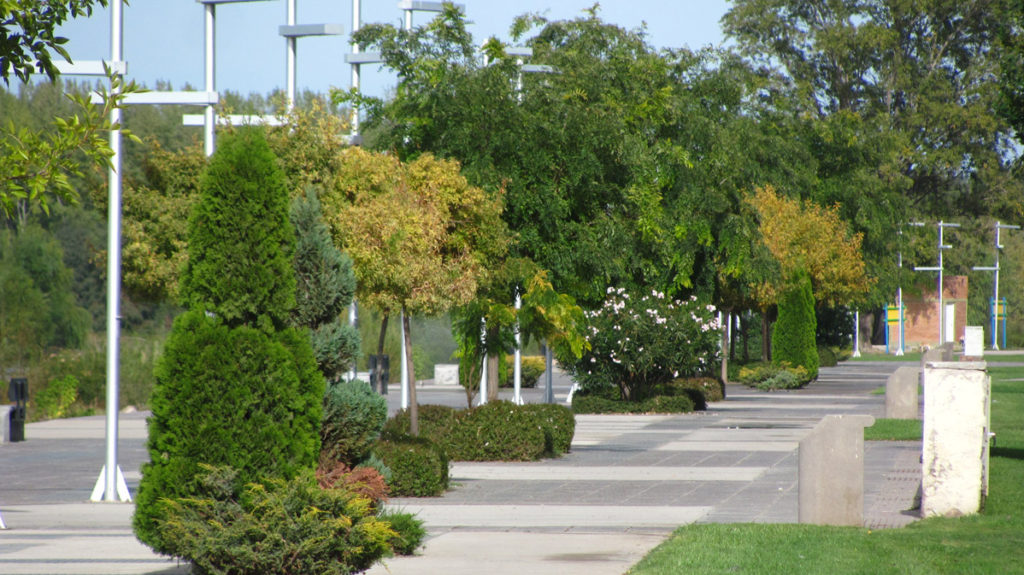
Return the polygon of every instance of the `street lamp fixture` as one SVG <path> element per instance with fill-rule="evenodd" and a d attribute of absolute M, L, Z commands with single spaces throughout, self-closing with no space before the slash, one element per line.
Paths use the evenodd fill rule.
<path fill-rule="evenodd" d="M 938 230 L 938 266 L 934 267 L 921 267 L 915 266 L 915 271 L 937 271 L 938 275 L 939 337 L 939 344 L 940 346 L 946 342 L 945 323 L 945 311 L 943 303 L 943 250 L 952 249 L 952 245 L 947 245 L 943 243 L 943 233 L 945 228 L 958 228 L 961 224 L 946 222 L 940 220 L 937 224 Z"/>
<path fill-rule="evenodd" d="M 995 225 L 995 266 L 976 266 L 971 269 L 978 271 L 994 271 L 992 310 L 991 314 L 992 330 L 992 349 L 999 350 L 997 335 L 998 335 L 999 284 L 999 272 L 1000 268 L 999 259 L 1000 250 L 1004 247 L 1000 241 L 1000 233 L 1002 229 L 1020 229 L 1020 226 L 1002 224 L 997 221 Z"/>

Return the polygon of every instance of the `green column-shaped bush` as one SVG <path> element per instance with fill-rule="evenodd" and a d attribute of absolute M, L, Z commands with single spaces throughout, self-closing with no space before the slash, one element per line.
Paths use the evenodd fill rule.
<path fill-rule="evenodd" d="M 360 342 L 358 331 L 345 321 L 344 315 L 354 296 L 356 285 L 351 259 L 336 248 L 332 241 L 328 227 L 323 220 L 319 201 L 315 190 L 309 189 L 304 196 L 298 197 L 291 202 L 290 220 L 296 232 L 294 263 L 296 279 L 296 304 L 291 317 L 292 325 L 309 328 L 311 340 L 318 365 L 328 381 L 337 381 L 351 365 L 358 351 Z"/>
<path fill-rule="evenodd" d="M 198 307 L 216 315 L 229 325 L 251 325 L 267 330 L 279 329 L 284 326 L 295 303 L 295 277 L 292 265 L 294 234 L 288 218 L 288 199 L 287 182 L 261 132 L 255 129 L 243 129 L 228 137 L 222 138 L 200 180 L 200 198 L 189 221 L 188 246 L 188 263 L 181 282 L 181 298 L 188 308 Z"/>
<path fill-rule="evenodd" d="M 805 368 L 811 380 L 817 378 L 819 362 L 815 337 L 816 321 L 810 276 L 804 271 L 800 271 L 795 274 L 788 288 L 783 292 L 778 305 L 778 318 L 774 326 L 771 342 L 773 363 L 778 365 L 785 364 L 795 367 L 800 366 Z"/>
<path fill-rule="evenodd" d="M 202 178 L 201 197 L 190 222 L 189 265 L 183 278 L 183 294 L 191 309 L 176 319 L 156 369 L 148 440 L 149 462 L 143 466 L 134 520 L 135 531 L 140 540 L 162 553 L 174 554 L 165 537 L 168 502 L 198 495 L 198 476 L 203 464 L 234 469 L 240 486 L 273 478 L 290 479 L 316 467 L 320 447 L 319 432 L 324 384 L 305 331 L 285 326 L 294 302 L 295 278 L 290 259 L 294 239 L 288 219 L 287 191 L 261 134 L 244 131 L 223 140 Z"/>

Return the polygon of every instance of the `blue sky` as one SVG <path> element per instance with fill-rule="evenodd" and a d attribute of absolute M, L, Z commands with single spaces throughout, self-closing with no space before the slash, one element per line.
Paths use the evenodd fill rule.
<path fill-rule="evenodd" d="M 204 75 L 204 8 L 194 0 L 132 0 L 124 9 L 124 52 L 130 78 L 151 87 L 159 80 L 170 81 L 175 89 L 180 89 L 187 83 L 201 89 Z M 264 94 L 285 86 L 285 40 L 277 34 L 278 26 L 285 23 L 287 3 L 283 0 L 268 0 L 217 5 L 216 88 Z M 603 0 L 598 13 L 603 20 L 633 29 L 646 22 L 650 43 L 657 47 L 700 47 L 722 43 L 719 21 L 728 8 L 727 0 Z M 346 36 L 309 38 L 298 40 L 297 88 L 325 92 L 332 86 L 346 88 L 350 85 L 350 69 L 343 56 L 350 51 L 347 34 L 352 30 L 352 0 L 297 0 L 297 24 L 334 23 L 343 25 Z M 594 0 L 518 0 L 510 3 L 491 0 L 463 0 L 474 37 L 478 42 L 491 35 L 505 40 L 514 16 L 529 12 L 541 13 L 551 19 L 573 18 L 594 4 Z M 60 34 L 70 38 L 70 53 L 75 60 L 109 59 L 110 52 L 110 17 L 108 9 L 97 11 L 92 18 L 75 20 L 62 28 Z M 402 24 L 402 11 L 397 8 L 397 0 L 362 0 L 362 21 Z M 395 81 L 375 65 L 363 67 L 363 91 L 382 96 Z M 414 14 L 414 24 L 425 22 L 432 15 L 420 11 Z"/>

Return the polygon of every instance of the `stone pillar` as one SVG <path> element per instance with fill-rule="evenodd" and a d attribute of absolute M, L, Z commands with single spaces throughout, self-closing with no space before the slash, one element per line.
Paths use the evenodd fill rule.
<path fill-rule="evenodd" d="M 0 444 L 6 443 L 10 443 L 10 422 L 13 406 L 9 405 L 0 405 Z"/>
<path fill-rule="evenodd" d="M 799 444 L 799 522 L 823 525 L 848 525 L 859 526 L 863 524 L 864 449 L 863 428 L 874 424 L 874 418 L 869 415 L 826 415 Z"/>
<path fill-rule="evenodd" d="M 940 516 L 953 517 L 977 513 L 983 504 L 988 488 L 990 390 L 991 384 L 984 362 L 937 362 L 927 364 L 924 371 L 924 403 L 922 493 L 921 509 L 923 517 Z"/>
<path fill-rule="evenodd" d="M 915 367 L 904 366 L 899 368 L 888 377 L 886 384 L 886 406 L 885 417 L 893 419 L 919 419 L 919 386 L 921 379 L 921 370 Z"/>

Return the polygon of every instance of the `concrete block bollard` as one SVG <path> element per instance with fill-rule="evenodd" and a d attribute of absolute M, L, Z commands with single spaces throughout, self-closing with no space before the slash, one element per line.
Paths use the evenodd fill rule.
<path fill-rule="evenodd" d="M 434 383 L 438 385 L 459 385 L 459 375 L 458 377 L 459 368 L 458 364 L 435 364 L 434 369 Z"/>
<path fill-rule="evenodd" d="M 799 444 L 799 505 L 798 512 L 799 522 L 822 525 L 850 525 L 859 526 L 863 524 L 864 493 L 864 428 L 875 423 L 871 415 L 828 415 L 823 418 Z"/>
<path fill-rule="evenodd" d="M 0 405 L 0 444 L 6 443 L 10 443 L 10 422 L 13 406 L 9 405 Z"/>
<path fill-rule="evenodd" d="M 926 365 L 924 372 L 924 399 L 922 493 L 921 507 L 922 517 L 940 516 L 953 517 L 976 513 L 980 510 L 988 491 L 988 481 L 991 381 L 984 362 L 939 362 Z"/>
<path fill-rule="evenodd" d="M 886 384 L 885 417 L 893 419 L 919 419 L 919 386 L 921 378 L 921 370 L 914 367 L 904 366 L 899 368 L 888 377 Z"/>

